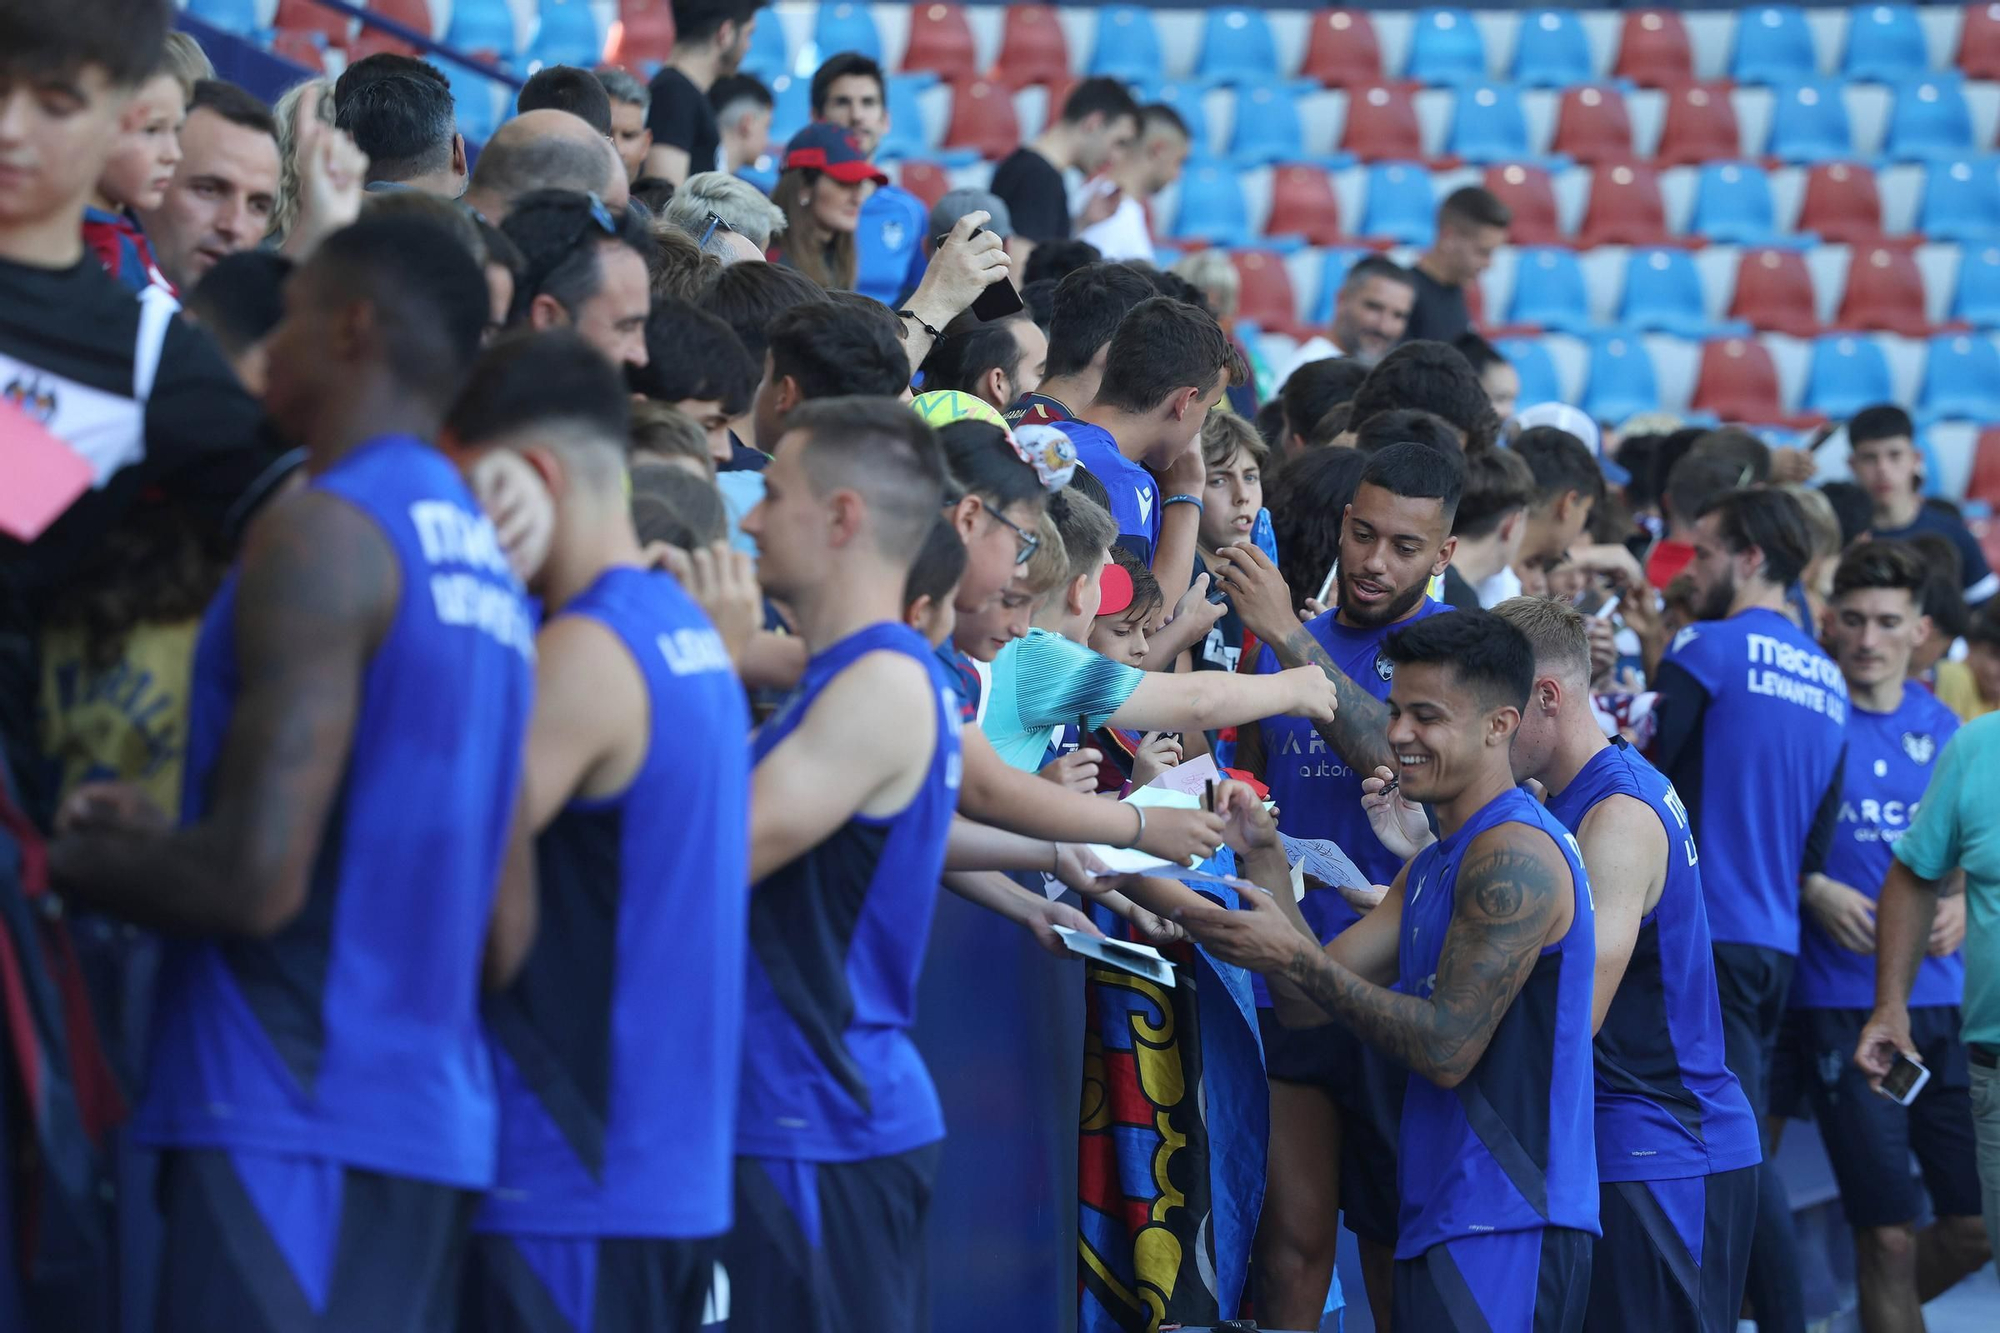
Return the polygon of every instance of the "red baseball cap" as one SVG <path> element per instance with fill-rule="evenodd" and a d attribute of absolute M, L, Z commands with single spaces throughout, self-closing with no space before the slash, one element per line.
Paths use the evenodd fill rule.
<path fill-rule="evenodd" d="M 1131 575 L 1124 567 L 1114 561 L 1107 561 L 1100 574 L 1102 597 L 1097 616 L 1102 617 L 1123 614 L 1133 605 L 1135 593 Z"/>
<path fill-rule="evenodd" d="M 890 179 L 862 153 L 850 131 L 827 122 L 811 122 L 787 143 L 781 166 L 782 171 L 801 169 L 818 170 L 845 184 L 857 184 L 868 180 L 885 186 Z"/>

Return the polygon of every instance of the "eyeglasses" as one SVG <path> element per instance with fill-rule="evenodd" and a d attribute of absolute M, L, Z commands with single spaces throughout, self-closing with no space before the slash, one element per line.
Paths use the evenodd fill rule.
<path fill-rule="evenodd" d="M 711 211 L 705 217 L 705 228 L 701 236 L 699 244 L 701 249 L 706 250 L 718 229 L 725 232 L 735 233 L 735 229 L 728 224 L 715 213 Z"/>
<path fill-rule="evenodd" d="M 1000 511 L 981 498 L 980 503 L 987 514 L 1013 534 L 1020 546 L 1014 562 L 1017 566 L 1028 563 L 1040 545 L 1039 534 L 1029 532 L 1007 519 Z"/>

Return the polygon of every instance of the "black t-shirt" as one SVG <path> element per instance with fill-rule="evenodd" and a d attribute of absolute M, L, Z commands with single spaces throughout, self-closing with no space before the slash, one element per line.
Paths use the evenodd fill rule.
<path fill-rule="evenodd" d="M 1066 239 L 1071 236 L 1071 222 L 1063 176 L 1051 162 L 1030 148 L 1024 146 L 1015 150 L 996 167 L 989 189 L 1008 205 L 1015 234 L 1036 242 Z"/>
<path fill-rule="evenodd" d="M 650 84 L 651 101 L 647 121 L 655 146 L 682 149 L 689 154 L 689 175 L 717 169 L 720 146 L 720 137 L 715 112 L 706 95 L 676 68 L 664 66 Z"/>
<path fill-rule="evenodd" d="M 1408 270 L 1414 282 L 1415 298 L 1404 336 L 1405 341 L 1427 339 L 1450 342 L 1471 328 L 1471 321 L 1463 289 L 1442 284 L 1414 265 Z"/>
<path fill-rule="evenodd" d="M 1480 610 L 1481 606 L 1477 591 L 1454 566 L 1448 566 L 1443 577 L 1442 600 L 1456 609 L 1465 610 Z"/>

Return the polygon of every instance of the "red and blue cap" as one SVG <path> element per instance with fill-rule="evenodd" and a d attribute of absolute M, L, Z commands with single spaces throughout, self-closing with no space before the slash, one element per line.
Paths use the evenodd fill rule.
<path fill-rule="evenodd" d="M 819 171 L 845 184 L 857 184 L 868 180 L 882 186 L 888 183 L 888 176 L 869 161 L 848 129 L 826 122 L 811 122 L 791 138 L 786 147 L 781 166 L 782 171 L 803 169 Z"/>

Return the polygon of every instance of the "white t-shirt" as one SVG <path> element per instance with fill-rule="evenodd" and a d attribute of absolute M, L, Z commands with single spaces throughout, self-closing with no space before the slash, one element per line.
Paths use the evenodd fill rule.
<path fill-rule="evenodd" d="M 1128 195 L 1123 197 L 1110 217 L 1087 228 L 1079 235 L 1081 239 L 1097 247 L 1107 262 L 1123 262 L 1136 260 L 1152 263 L 1158 262 L 1147 226 L 1144 208 L 1137 200 Z"/>
<path fill-rule="evenodd" d="M 1503 567 L 1498 572 L 1476 585 L 1475 590 L 1482 608 L 1489 610 L 1505 600 L 1521 595 L 1523 588 L 1520 578 L 1511 567 Z"/>

